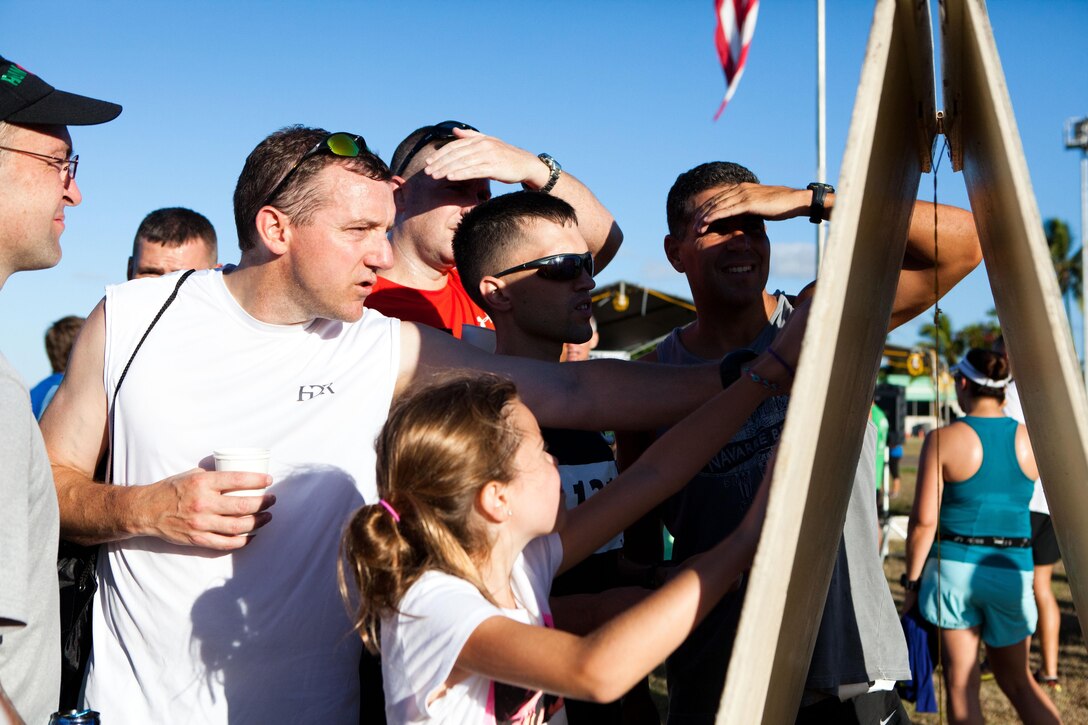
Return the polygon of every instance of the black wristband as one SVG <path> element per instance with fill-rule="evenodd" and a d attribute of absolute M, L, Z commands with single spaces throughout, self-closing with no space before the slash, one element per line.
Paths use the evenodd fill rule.
<path fill-rule="evenodd" d="M 742 348 L 726 354 L 720 362 L 719 367 L 720 377 L 723 389 L 727 388 L 739 378 L 741 374 L 743 366 L 756 358 L 758 354 L 754 351 L 746 348 Z"/>
<path fill-rule="evenodd" d="M 920 587 L 920 579 L 909 580 L 906 573 L 901 575 L 900 582 L 901 586 L 907 591 L 918 591 Z"/>
<path fill-rule="evenodd" d="M 646 589 L 655 590 L 659 589 L 663 586 L 667 579 L 666 573 L 663 566 L 657 565 L 647 565 L 643 573 L 643 578 L 642 587 Z"/>
<path fill-rule="evenodd" d="M 809 221 L 815 224 L 819 224 L 824 220 L 825 204 L 826 195 L 829 193 L 835 193 L 834 187 L 829 184 L 817 182 L 812 182 L 806 188 L 812 191 L 812 199 L 809 212 Z"/>

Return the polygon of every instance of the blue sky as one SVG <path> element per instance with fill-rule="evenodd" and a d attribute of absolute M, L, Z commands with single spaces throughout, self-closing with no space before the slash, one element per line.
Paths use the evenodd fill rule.
<path fill-rule="evenodd" d="M 245 156 L 262 137 L 292 122 L 360 133 L 386 160 L 400 139 L 417 126 L 453 117 L 535 152 L 548 152 L 592 188 L 620 222 L 627 238 L 617 259 L 597 278 L 600 285 L 624 278 L 686 296 L 685 280 L 665 264 L 660 242 L 665 231 L 664 198 L 677 174 L 703 161 L 722 158 L 747 164 L 766 182 L 804 187 L 815 175 L 815 0 L 763 0 L 745 77 L 719 123 L 711 121 L 724 87 L 713 44 L 714 13 L 712 0 L 499 2 L 207 2 L 0 2 L 0 52 L 61 88 L 119 102 L 126 108 L 117 122 L 73 130 L 85 203 L 69 212 L 62 263 L 50 271 L 16 274 L 0 292 L 0 349 L 31 384 L 49 372 L 41 336 L 55 318 L 89 312 L 107 284 L 122 281 L 135 227 L 150 209 L 185 205 L 208 215 L 220 235 L 220 262 L 238 261 L 230 197 Z M 1061 131 L 1067 117 L 1088 115 L 1088 2 L 992 0 L 990 13 L 1041 214 L 1066 219 L 1080 240 L 1079 153 L 1064 150 Z M 831 183 L 837 179 L 874 4 L 864 0 L 828 0 L 828 164 Z M 770 224 L 774 253 L 770 287 L 797 290 L 814 275 L 814 232 L 806 220 Z M 993 305 L 985 273 L 979 269 L 941 305 L 956 327 L 982 320 Z M 939 177 L 939 201 L 966 206 L 966 189 L 945 159 Z M 892 339 L 910 344 L 922 319 L 902 327 Z M 932 176 L 923 176 L 919 197 L 933 199 Z"/>

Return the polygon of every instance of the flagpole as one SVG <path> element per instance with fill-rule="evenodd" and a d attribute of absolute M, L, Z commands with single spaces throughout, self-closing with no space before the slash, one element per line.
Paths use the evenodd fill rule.
<path fill-rule="evenodd" d="M 825 39 L 825 0 L 817 0 L 817 161 L 816 180 L 821 183 L 826 183 L 826 64 Z M 824 256 L 827 237 L 827 227 L 826 223 L 819 223 L 816 228 L 817 253 L 816 258 L 816 276 L 819 276 L 819 268 Z"/>

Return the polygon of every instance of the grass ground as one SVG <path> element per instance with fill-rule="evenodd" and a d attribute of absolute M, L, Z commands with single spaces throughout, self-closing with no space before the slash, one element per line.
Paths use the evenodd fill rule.
<path fill-rule="evenodd" d="M 1074 609 L 1067 576 L 1063 566 L 1060 562 L 1055 568 L 1053 579 L 1054 589 L 1062 614 L 1059 661 L 1062 691 L 1049 693 L 1059 710 L 1065 723 L 1075 724 L 1088 723 L 1088 653 Z M 918 457 L 921 445 L 920 439 L 913 439 L 906 444 L 904 458 L 901 465 L 902 489 L 899 496 L 891 502 L 892 515 L 909 515 L 914 493 Z M 982 682 L 981 695 L 983 711 L 986 722 L 992 725 L 1016 724 L 1021 721 L 994 680 Z M 885 574 L 897 606 L 901 604 L 904 592 L 898 582 L 905 567 L 902 542 L 893 542 L 890 554 L 885 562 Z M 667 708 L 666 685 L 663 665 L 650 677 L 651 691 L 663 719 Z M 910 703 L 905 703 L 913 721 L 922 725 L 938 725 L 947 722 L 947 718 L 934 713 L 916 713 Z M 1032 670 L 1039 667 L 1039 653 L 1037 643 L 1032 641 Z M 935 688 L 942 686 L 935 678 Z M 937 689 L 938 697 L 941 698 L 942 690 Z"/>

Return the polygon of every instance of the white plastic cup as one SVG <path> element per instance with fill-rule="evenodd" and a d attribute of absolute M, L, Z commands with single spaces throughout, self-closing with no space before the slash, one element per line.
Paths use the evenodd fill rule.
<path fill-rule="evenodd" d="M 216 471 L 254 472 L 267 474 L 269 469 L 270 450 L 263 448 L 238 447 L 240 448 L 224 448 L 213 451 Z M 266 489 L 248 489 L 223 492 L 228 496 L 263 496 Z"/>

